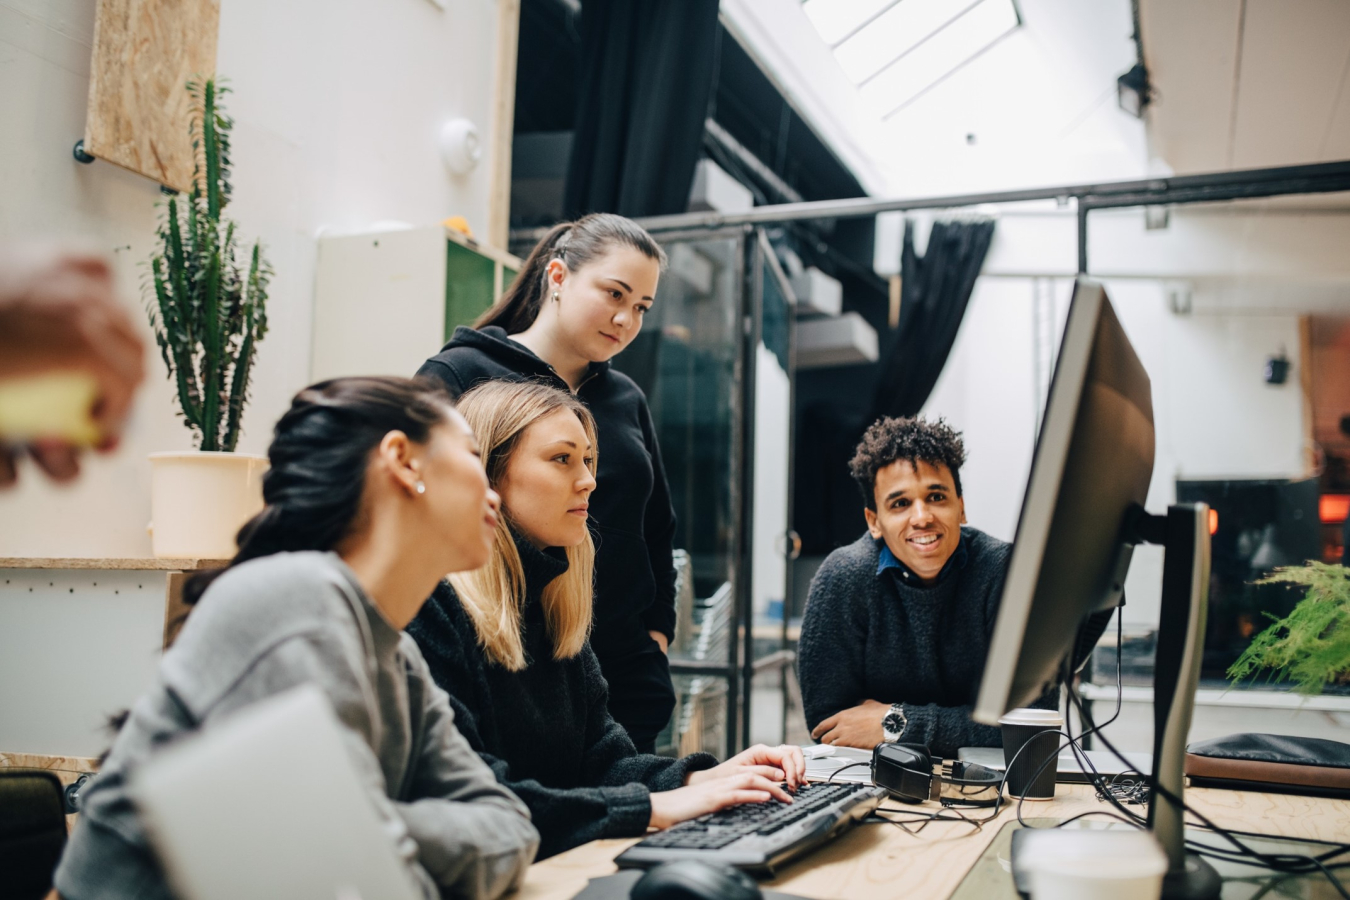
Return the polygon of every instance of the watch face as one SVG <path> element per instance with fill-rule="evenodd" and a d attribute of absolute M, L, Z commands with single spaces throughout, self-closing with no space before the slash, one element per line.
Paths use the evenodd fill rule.
<path fill-rule="evenodd" d="M 896 713 L 892 712 L 887 714 L 883 720 L 883 731 L 898 734 L 902 732 L 905 724 L 903 717 Z"/>

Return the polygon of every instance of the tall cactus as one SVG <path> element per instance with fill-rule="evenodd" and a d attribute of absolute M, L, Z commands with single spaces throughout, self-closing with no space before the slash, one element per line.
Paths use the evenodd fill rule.
<path fill-rule="evenodd" d="M 211 80 L 186 85 L 195 100 L 191 128 L 195 158 L 193 188 L 188 198 L 170 197 L 157 233 L 161 244 L 151 258 L 147 308 L 161 355 L 177 388 L 178 403 L 186 425 L 197 435 L 199 449 L 206 451 L 234 451 L 237 445 L 257 344 L 267 333 L 266 303 L 268 285 L 273 273 L 262 253 L 260 242 L 255 242 L 245 264 L 239 257 L 235 223 L 221 217 L 231 195 L 229 133 L 233 123 L 221 110 L 217 98 L 229 90 Z"/>

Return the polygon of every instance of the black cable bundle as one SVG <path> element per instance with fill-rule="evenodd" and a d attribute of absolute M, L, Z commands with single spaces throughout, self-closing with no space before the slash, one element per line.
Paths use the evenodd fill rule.
<path fill-rule="evenodd" d="M 1185 847 L 1199 856 L 1266 869 L 1289 876 L 1323 873 L 1344 900 L 1350 900 L 1350 894 L 1334 870 L 1350 868 L 1350 844 L 1303 840 L 1328 847 L 1317 856 L 1295 853 L 1264 853 L 1245 844 L 1240 837 L 1279 841 L 1292 839 L 1284 836 L 1224 829 L 1169 791 L 1153 785 L 1151 773 L 1139 773 L 1103 733 L 1103 729 L 1119 718 L 1123 704 L 1122 652 L 1123 623 L 1117 611 L 1116 677 L 1117 685 L 1117 707 L 1105 722 L 1096 724 L 1073 686 L 1071 674 L 1066 671 L 1064 681 L 1069 699 L 1085 727 L 1075 738 L 1070 717 L 1066 717 L 1065 730 L 1061 733 L 1065 739 L 1054 755 L 1045 760 L 1030 779 L 1033 783 L 1044 768 L 1057 758 L 1059 750 L 1070 748 L 1101 799 L 1117 810 L 1094 810 L 1076 815 L 1052 827 L 1058 828 L 1083 818 L 1105 816 L 1147 831 L 1147 819 L 1127 806 L 1147 804 L 1152 790 L 1158 789 L 1169 802 L 1180 805 L 1199 821 L 1185 823 L 1190 827 L 1211 831 L 1233 846 L 1232 850 L 1188 840 Z M 989 815 L 977 819 L 962 815 L 958 809 L 948 807 L 958 819 L 944 814 L 948 811 L 925 813 L 915 810 L 880 808 L 876 812 L 900 813 L 911 817 L 903 822 L 873 814 L 863 822 L 886 822 L 916 835 L 932 821 L 963 821 L 974 826 L 973 834 L 1000 813 L 1005 774 L 998 798 Z M 1080 743 L 1089 735 L 1095 736 L 1128 769 L 1109 780 L 1098 772 Z M 1022 817 L 1023 799 L 1018 798 L 1017 820 L 1023 827 L 1031 828 Z M 913 831 L 907 825 L 924 823 Z"/>

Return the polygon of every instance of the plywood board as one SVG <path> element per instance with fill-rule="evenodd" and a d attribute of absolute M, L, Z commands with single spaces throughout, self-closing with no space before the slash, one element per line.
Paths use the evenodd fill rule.
<path fill-rule="evenodd" d="M 520 8 L 520 0 L 498 0 L 497 64 L 495 72 L 491 153 L 491 181 L 489 203 L 489 221 L 486 239 L 487 243 L 503 251 L 508 247 L 510 204 L 511 168 Z"/>
<path fill-rule="evenodd" d="M 219 17 L 219 0 L 98 0 L 84 148 L 87 153 L 143 175 L 169 187 L 185 192 L 190 191 L 193 174 L 193 149 L 190 131 L 192 99 L 186 88 L 187 81 L 214 77 Z"/>

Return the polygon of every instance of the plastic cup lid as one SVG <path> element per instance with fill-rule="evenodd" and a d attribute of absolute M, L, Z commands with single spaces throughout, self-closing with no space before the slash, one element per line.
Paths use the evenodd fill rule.
<path fill-rule="evenodd" d="M 1155 877 L 1166 873 L 1168 865 L 1167 857 L 1151 833 L 1141 830 L 1112 829 L 1036 829 L 1023 846 L 1020 862 L 1027 870 L 1107 880 L 1129 880 L 1141 877 Z"/>
<path fill-rule="evenodd" d="M 1019 708 L 1010 711 L 1000 718 L 1000 724 L 1060 726 L 1064 723 L 1059 711 L 1027 708 Z"/>

